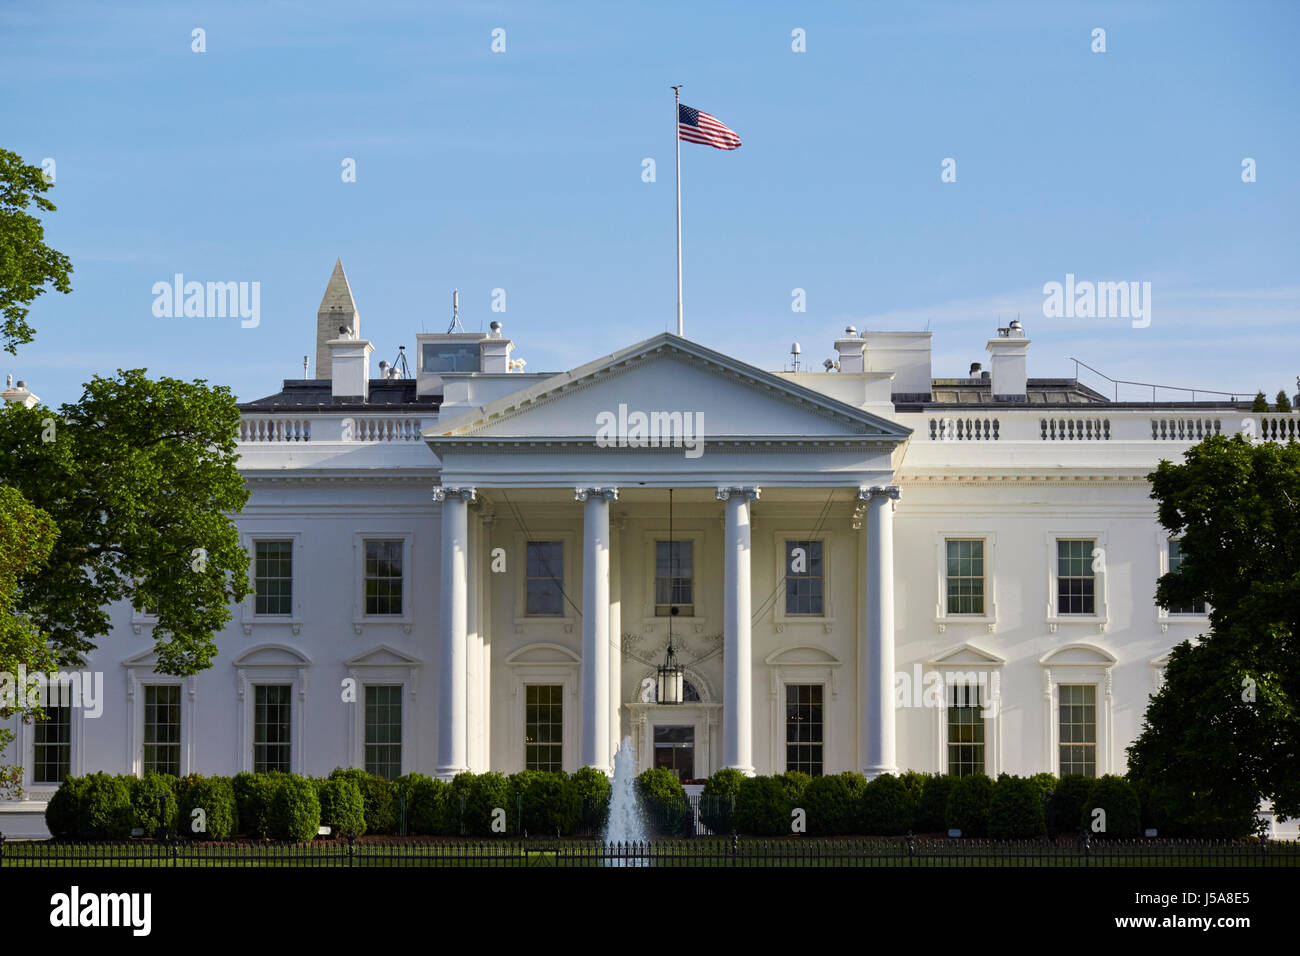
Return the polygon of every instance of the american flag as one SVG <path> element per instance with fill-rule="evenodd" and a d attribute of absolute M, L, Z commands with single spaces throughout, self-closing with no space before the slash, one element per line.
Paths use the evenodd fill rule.
<path fill-rule="evenodd" d="M 679 104 L 679 138 L 684 141 L 707 145 L 726 150 L 735 149 L 742 145 L 740 139 L 732 130 L 708 113 L 683 105 Z"/>

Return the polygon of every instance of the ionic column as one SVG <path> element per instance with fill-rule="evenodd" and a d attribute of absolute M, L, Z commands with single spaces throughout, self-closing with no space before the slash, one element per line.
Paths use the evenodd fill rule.
<path fill-rule="evenodd" d="M 859 635 L 860 737 L 864 775 L 870 779 L 885 773 L 896 773 L 895 714 L 893 700 L 894 642 L 892 502 L 900 497 L 898 486 L 859 488 L 858 498 L 866 502 L 866 529 L 862 539 L 860 569 L 864 599 Z"/>
<path fill-rule="evenodd" d="M 475 488 L 438 486 L 433 489 L 433 500 L 442 504 L 441 586 L 440 599 L 438 733 L 436 774 L 447 780 L 467 769 L 467 629 L 468 607 L 468 504 L 475 499 Z"/>
<path fill-rule="evenodd" d="M 617 488 L 575 488 L 575 499 L 584 503 L 583 605 L 582 700 L 581 764 L 611 772 L 609 659 L 610 649 L 610 580 L 609 576 L 610 540 L 609 502 L 617 499 Z"/>
<path fill-rule="evenodd" d="M 609 619 L 609 706 L 610 722 L 609 737 L 611 764 L 614 750 L 621 744 L 621 697 L 622 693 L 621 658 L 621 550 L 623 546 L 622 532 L 626 525 L 626 517 L 619 517 L 614 520 L 611 532 L 610 584 L 611 588 Z"/>
<path fill-rule="evenodd" d="M 719 487 L 716 498 L 725 502 L 724 561 L 724 649 L 723 764 L 751 777 L 756 772 L 753 763 L 752 658 L 751 621 L 752 606 L 751 585 L 751 530 L 749 501 L 759 498 L 759 487 Z"/>

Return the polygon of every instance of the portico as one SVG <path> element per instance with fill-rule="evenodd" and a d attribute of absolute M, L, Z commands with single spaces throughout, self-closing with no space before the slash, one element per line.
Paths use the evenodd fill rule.
<path fill-rule="evenodd" d="M 642 766 L 674 759 L 672 749 L 692 748 L 692 770 L 700 778 L 724 765 L 752 775 L 786 770 L 783 747 L 755 714 L 755 699 L 778 693 L 767 658 L 787 646 L 823 646 L 828 657 L 854 668 L 858 693 L 838 695 L 838 683 L 825 689 L 825 721 L 835 720 L 836 752 L 825 754 L 826 771 L 886 772 L 895 765 L 892 710 L 893 610 L 891 514 L 899 492 L 890 484 L 908 429 L 667 334 L 442 422 L 423 435 L 443 465 L 433 498 L 442 508 L 439 633 L 438 774 L 448 778 L 461 770 L 522 769 L 545 751 L 566 770 L 588 765 L 609 771 L 620 739 L 633 733 Z M 659 447 L 596 440 L 602 409 L 660 407 L 666 378 L 674 407 L 700 410 L 704 453 L 691 455 L 667 442 Z M 671 626 L 697 695 L 668 731 L 669 707 L 643 699 L 641 683 L 662 656 Z M 791 548 L 814 552 L 820 579 L 785 570 Z M 787 614 L 786 593 L 797 576 L 812 597 L 805 614 Z M 475 700 L 484 702 L 477 719 L 469 717 Z M 669 533 L 669 490 L 675 510 Z"/>

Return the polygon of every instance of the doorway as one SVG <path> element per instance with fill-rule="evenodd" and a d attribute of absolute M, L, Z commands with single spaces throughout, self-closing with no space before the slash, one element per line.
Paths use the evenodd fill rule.
<path fill-rule="evenodd" d="M 682 781 L 695 779 L 695 729 L 693 725 L 655 725 L 654 730 L 654 767 L 669 769 Z"/>

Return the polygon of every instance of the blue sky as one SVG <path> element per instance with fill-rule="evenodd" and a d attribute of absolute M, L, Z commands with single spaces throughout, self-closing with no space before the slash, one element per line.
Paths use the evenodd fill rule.
<path fill-rule="evenodd" d="M 1300 5 L 1292 2 L 744 3 L 238 2 L 72 3 L 7 0 L 0 8 L 0 145 L 35 163 L 56 160 L 46 241 L 72 258 L 74 293 L 42 295 L 30 313 L 38 338 L 0 363 L 50 403 L 74 400 L 88 377 L 124 367 L 230 385 L 242 400 L 271 393 L 314 352 L 315 313 L 336 256 L 343 259 L 376 362 L 448 323 L 451 289 L 460 288 L 463 322 L 473 332 L 498 317 L 531 370 L 562 370 L 675 326 L 672 83 L 683 83 L 682 100 L 725 121 L 745 143 L 731 153 L 683 143 L 686 335 L 767 369 L 782 368 L 793 340 L 818 365 L 843 326 L 934 330 L 934 375 L 963 375 L 996 327 L 1019 313 L 1031 338 L 1030 375 L 1071 376 L 1073 355 L 1116 378 L 1209 388 L 1294 392 L 1300 368 L 1300 57 L 1294 56 Z M 180 271 L 188 280 L 260 282 L 262 319 L 255 329 L 229 318 L 155 318 L 152 285 Z M 1151 320 L 1044 317 L 1042 286 L 1070 273 L 1080 280 L 1151 282 Z M 506 290 L 506 314 L 490 312 L 494 288 Z M 206 30 L 206 53 L 191 52 L 192 29 Z M 1255 159 L 1257 182 L 1242 183 L 1243 158 Z M 792 312 L 792 289 L 805 289 L 807 312 Z M 641 181 L 645 157 L 657 160 L 657 181 Z M 957 182 L 941 182 L 941 163 L 955 159 Z M 355 159 L 357 182 L 342 182 L 343 159 Z M 1096 27 L 1106 30 L 1106 53 L 1091 51 Z M 791 51 L 794 29 L 806 31 L 806 53 Z M 505 53 L 491 51 L 493 29 L 505 30 Z"/>

